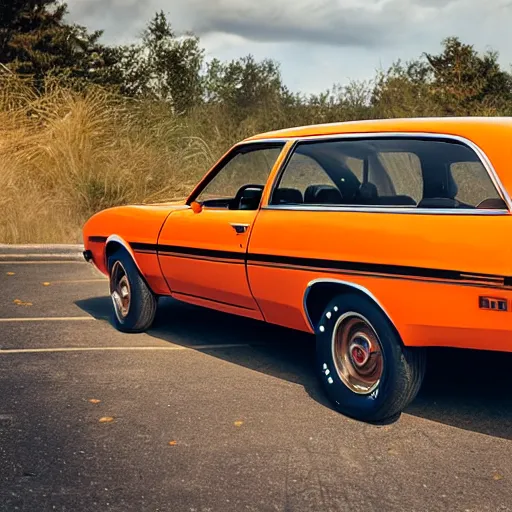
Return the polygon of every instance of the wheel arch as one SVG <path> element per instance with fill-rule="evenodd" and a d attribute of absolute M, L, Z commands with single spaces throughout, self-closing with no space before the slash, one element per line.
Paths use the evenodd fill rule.
<path fill-rule="evenodd" d="M 105 270 L 106 268 L 108 273 L 110 270 L 108 267 L 108 258 L 113 254 L 119 250 L 124 249 L 130 256 L 137 268 L 141 276 L 143 276 L 141 269 L 130 246 L 123 238 L 115 234 L 108 237 L 105 244 L 104 255 L 104 260 Z"/>
<path fill-rule="evenodd" d="M 329 302 L 337 295 L 351 293 L 355 293 L 370 299 L 384 314 L 399 335 L 397 328 L 391 317 L 384 307 L 371 291 L 365 287 L 354 283 L 338 279 L 328 278 L 318 278 L 308 283 L 303 298 L 303 307 L 306 318 L 311 329 L 315 332 L 322 313 Z"/>

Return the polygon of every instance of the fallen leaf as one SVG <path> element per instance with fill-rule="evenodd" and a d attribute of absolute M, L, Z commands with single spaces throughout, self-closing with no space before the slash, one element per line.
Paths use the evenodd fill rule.
<path fill-rule="evenodd" d="M 495 473 L 493 477 L 493 480 L 498 481 L 504 478 L 503 477 L 501 474 L 497 473 Z"/>
<path fill-rule="evenodd" d="M 109 423 L 114 421 L 114 418 L 112 417 L 103 417 L 99 419 L 100 424 L 101 423 Z"/>
<path fill-rule="evenodd" d="M 18 299 L 15 299 L 13 302 L 14 304 L 22 306 L 31 306 L 34 305 L 30 302 L 25 302 Z"/>
<path fill-rule="evenodd" d="M 168 444 L 171 446 L 173 446 L 177 445 L 177 441 L 173 440 L 171 442 L 170 440 Z"/>
<path fill-rule="evenodd" d="M 97 399 L 89 399 L 89 402 L 93 404 L 97 404 L 101 402 L 101 400 Z"/>
<path fill-rule="evenodd" d="M 398 453 L 397 450 L 393 449 L 394 448 L 389 448 L 388 450 L 388 454 L 391 455 L 395 456 L 399 454 Z"/>
<path fill-rule="evenodd" d="M 239 421 L 235 421 L 234 424 L 237 427 L 239 427 L 243 425 L 243 421 L 237 420 Z"/>
<path fill-rule="evenodd" d="M 6 275 L 9 276 L 13 276 L 16 274 L 13 272 L 7 272 Z"/>
<path fill-rule="evenodd" d="M 42 285 L 45 286 L 50 286 L 51 283 L 49 282 L 43 282 Z"/>

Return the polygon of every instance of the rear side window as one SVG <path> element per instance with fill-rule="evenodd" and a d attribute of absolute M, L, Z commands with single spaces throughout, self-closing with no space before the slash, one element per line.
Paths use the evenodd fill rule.
<path fill-rule="evenodd" d="M 389 177 L 397 195 L 409 196 L 414 200 L 416 204 L 420 202 L 422 198 L 422 189 L 423 183 L 421 162 L 419 158 L 416 154 L 409 152 L 383 152 L 378 155 L 379 162 Z M 372 175 L 372 168 L 370 165 L 368 182 L 376 181 Z"/>
<path fill-rule="evenodd" d="M 313 183 L 331 186 L 335 185 L 333 181 L 325 171 L 320 164 L 310 157 L 299 153 L 297 153 L 292 156 L 293 162 L 293 172 L 285 173 L 281 182 L 280 188 L 283 189 L 294 188 L 300 191 L 303 195 L 307 188 L 307 187 Z"/>
<path fill-rule="evenodd" d="M 298 144 L 288 162 L 273 193 L 271 204 L 295 204 L 337 206 L 427 208 L 469 208 L 506 209 L 506 205 L 501 198 L 488 173 L 473 150 L 460 142 L 442 139 L 402 137 L 396 138 L 352 139 L 306 142 Z"/>

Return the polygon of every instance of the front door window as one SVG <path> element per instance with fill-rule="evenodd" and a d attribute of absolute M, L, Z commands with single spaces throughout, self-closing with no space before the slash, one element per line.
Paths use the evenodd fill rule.
<path fill-rule="evenodd" d="M 199 193 L 195 200 L 207 208 L 240 209 L 257 209 L 261 195 L 274 165 L 282 149 L 283 144 L 272 146 L 258 147 L 258 145 L 247 146 L 235 151 L 232 155 L 227 157 L 227 162 L 220 163 L 220 168 L 214 176 Z"/>

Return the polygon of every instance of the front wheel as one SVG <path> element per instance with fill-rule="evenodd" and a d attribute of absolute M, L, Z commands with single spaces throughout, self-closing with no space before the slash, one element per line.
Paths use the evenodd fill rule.
<path fill-rule="evenodd" d="M 356 294 L 344 294 L 336 297 L 327 305 L 317 326 L 317 372 L 328 397 L 339 412 L 359 420 L 371 422 L 385 421 L 398 416 L 407 405 L 415 398 L 421 386 L 425 371 L 425 350 L 420 348 L 409 348 L 404 346 L 396 330 L 382 310 L 371 300 Z"/>
<path fill-rule="evenodd" d="M 126 251 L 121 249 L 111 255 L 108 259 L 108 266 L 110 273 L 110 291 L 115 315 L 114 316 L 115 325 L 118 330 L 132 333 L 145 331 L 151 326 L 155 317 L 157 306 L 157 299 L 140 274 L 130 255 Z"/>

